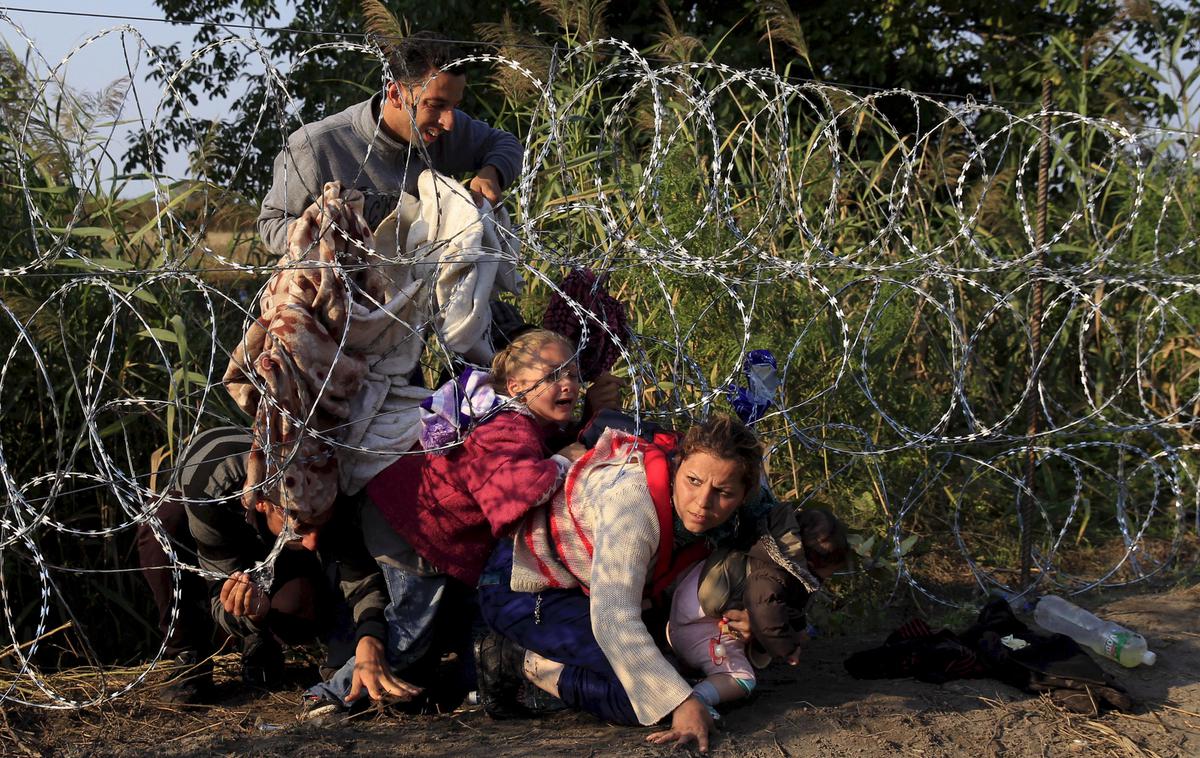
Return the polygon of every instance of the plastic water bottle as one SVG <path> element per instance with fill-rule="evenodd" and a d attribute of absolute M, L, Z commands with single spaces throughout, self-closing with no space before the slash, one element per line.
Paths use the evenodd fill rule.
<path fill-rule="evenodd" d="M 1156 662 L 1156 654 L 1148 650 L 1146 641 L 1141 635 L 1114 623 L 1102 620 L 1093 614 L 1059 597 L 1051 595 L 1041 598 L 1034 611 L 1034 617 L 1037 624 L 1048 631 L 1064 634 L 1100 655 L 1132 668 L 1139 664 L 1152 665 Z"/>

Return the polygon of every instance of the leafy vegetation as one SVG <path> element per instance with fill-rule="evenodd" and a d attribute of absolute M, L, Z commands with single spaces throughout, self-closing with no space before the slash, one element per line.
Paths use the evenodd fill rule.
<path fill-rule="evenodd" d="M 710 12 L 677 2 L 548 0 L 532 4 L 416 5 L 401 23 L 483 39 L 548 82 L 544 94 L 505 64 L 475 69 L 469 107 L 522 137 L 535 161 L 512 201 L 529 250 L 530 288 L 520 307 L 534 320 L 566 267 L 583 263 L 611 272 L 610 290 L 627 303 L 636 334 L 626 364 L 639 411 L 676 421 L 720 400 L 746 349 L 771 348 L 786 367 L 777 412 L 760 423 L 771 448 L 771 484 L 782 497 L 831 505 L 855 527 L 864 598 L 911 580 L 938 595 L 963 576 L 964 557 L 983 585 L 1013 583 L 1024 466 L 1031 281 L 1044 281 L 1043 361 L 1036 401 L 1049 433 L 1039 441 L 1037 553 L 1071 587 L 1104 575 L 1121 582 L 1178 560 L 1195 516 L 1193 430 L 1200 404 L 1196 245 L 1197 141 L 1196 3 L 817 3 L 794 15 L 784 3 L 727 4 Z M 132 529 L 96 538 L 77 534 L 130 521 L 146 504 L 149 465 L 195 428 L 239 418 L 220 389 L 219 376 L 263 275 L 228 263 L 269 263 L 250 239 L 254 210 L 285 132 L 361 99 L 382 80 L 377 56 L 326 46 L 324 37 L 271 32 L 269 54 L 300 102 L 282 128 L 254 128 L 261 114 L 278 117 L 281 92 L 263 76 L 222 122 L 189 122 L 181 107 L 168 127 L 121 154 L 97 134 L 120 113 L 128 82 L 91 97 L 42 80 L 11 52 L 0 57 L 3 330 L 12 351 L 0 380 L 0 426 L 9 496 L 3 571 L 18 637 L 26 640 L 42 612 L 33 549 L 52 567 L 130 568 Z M 138 579 L 129 573 L 77 574 L 54 568 L 53 615 L 71 606 L 90 638 L 114 641 L 98 658 L 130 655 L 130 631 L 155 642 Z M 220 45 L 181 71 L 183 50 L 159 50 L 187 102 L 226 92 L 251 63 L 244 46 Z M 159 0 L 170 18 L 202 21 L 196 44 L 218 41 L 224 23 L 275 23 L 275 3 Z M 1045 266 L 1033 254 L 1038 139 L 1037 100 L 1048 79 L 1053 101 Z M 290 26 L 344 35 L 361 31 L 357 2 L 322 0 L 300 4 Z M 126 184 L 150 174 L 171 145 L 192 150 L 195 175 L 132 198 Z M 659 101 L 624 65 L 605 35 L 626 39 L 664 71 Z M 773 70 L 739 78 L 717 67 L 668 68 L 702 60 Z M 25 540 L 32 515 L 44 513 L 62 525 Z M 774 75 L 820 80 L 781 87 Z M 966 96 L 1006 107 L 961 107 Z M 1173 124 L 1193 131 L 1155 132 L 1154 124 Z"/>

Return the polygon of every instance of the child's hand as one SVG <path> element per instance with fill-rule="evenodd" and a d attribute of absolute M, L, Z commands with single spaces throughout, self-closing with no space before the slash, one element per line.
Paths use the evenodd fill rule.
<path fill-rule="evenodd" d="M 730 632 L 736 637 L 745 641 L 749 641 L 752 637 L 752 632 L 749 615 L 745 610 L 729 609 L 723 614 L 726 621 Z"/>
<path fill-rule="evenodd" d="M 801 646 L 797 645 L 790 654 L 789 653 L 785 660 L 789 666 L 795 666 L 799 664 L 802 650 Z"/>
<path fill-rule="evenodd" d="M 585 393 L 585 400 L 590 410 L 593 414 L 605 409 L 613 409 L 620 408 L 621 400 L 621 390 L 628 385 L 628 381 L 610 373 L 606 372 L 599 375 L 591 384 Z"/>
<path fill-rule="evenodd" d="M 559 450 L 557 454 L 573 462 L 579 459 L 588 450 L 582 443 L 576 442 L 570 444 Z"/>

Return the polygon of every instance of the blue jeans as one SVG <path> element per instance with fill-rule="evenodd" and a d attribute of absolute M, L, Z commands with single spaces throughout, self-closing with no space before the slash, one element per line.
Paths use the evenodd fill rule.
<path fill-rule="evenodd" d="M 382 562 L 380 566 L 388 589 L 389 601 L 384 613 L 387 627 L 386 656 L 393 671 L 400 671 L 419 661 L 429 650 L 434 637 L 434 621 L 445 594 L 447 579 L 445 575 L 423 576 Z M 356 658 L 352 656 L 329 679 L 308 689 L 308 694 L 320 698 L 344 701 L 351 691 Z"/>
<path fill-rule="evenodd" d="M 510 588 L 513 549 L 511 540 L 504 540 L 497 546 L 485 569 L 479 588 L 479 611 L 493 630 L 525 648 L 564 665 L 558 682 L 559 696 L 569 707 L 588 712 L 610 722 L 623 725 L 639 725 L 627 694 L 595 638 L 591 626 L 589 599 L 578 589 L 548 589 L 538 593 L 513 592 Z"/>

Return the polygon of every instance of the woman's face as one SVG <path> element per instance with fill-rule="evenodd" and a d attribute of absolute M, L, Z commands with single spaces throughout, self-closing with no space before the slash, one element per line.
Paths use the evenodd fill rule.
<path fill-rule="evenodd" d="M 741 462 L 717 457 L 707 452 L 697 451 L 684 458 L 679 465 L 674 477 L 673 500 L 676 512 L 686 529 L 692 533 L 702 533 L 720 525 L 729 519 L 745 499 L 746 493 Z"/>
<path fill-rule="evenodd" d="M 515 371 L 508 379 L 507 388 L 510 395 L 524 403 L 534 416 L 544 423 L 562 425 L 570 420 L 580 393 L 580 376 L 572 354 L 565 345 L 557 341 L 550 341 L 540 347 L 535 360 Z"/>

